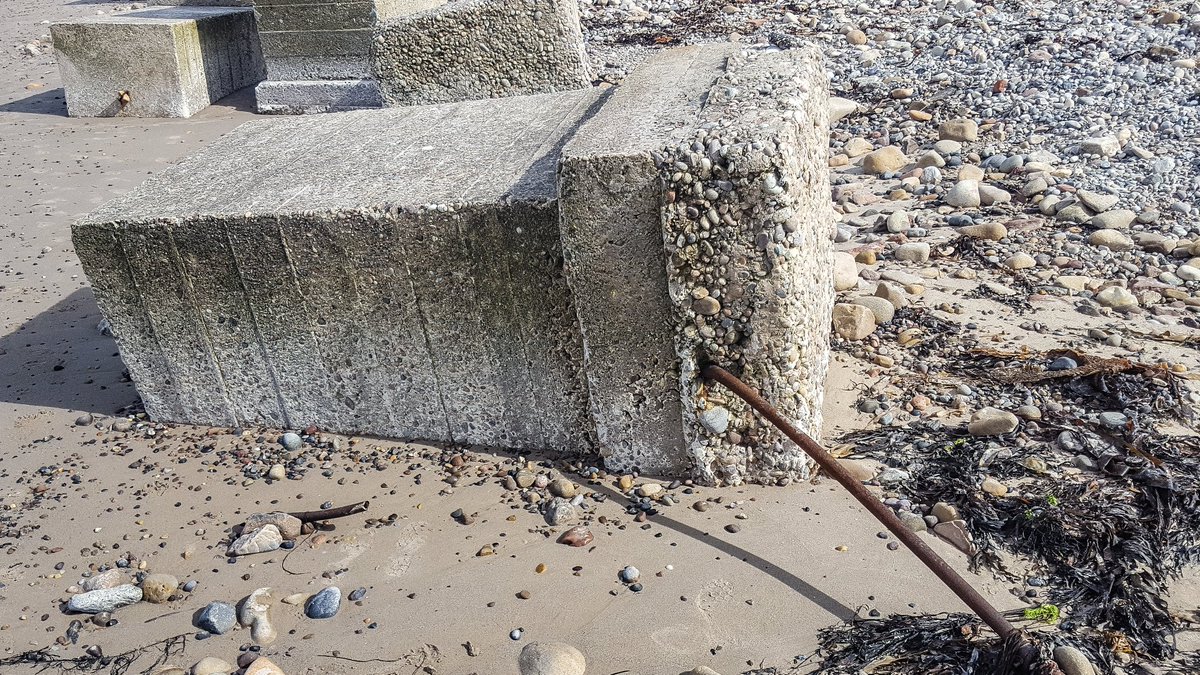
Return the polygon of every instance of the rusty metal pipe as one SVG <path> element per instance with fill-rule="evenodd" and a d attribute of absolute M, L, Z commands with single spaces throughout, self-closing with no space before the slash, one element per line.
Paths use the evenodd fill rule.
<path fill-rule="evenodd" d="M 814 459 L 824 472 L 831 476 L 845 488 L 953 592 L 988 625 L 1002 637 L 1007 638 L 1017 632 L 1015 627 L 917 535 L 903 524 L 891 509 L 878 500 L 833 457 L 811 438 L 791 425 L 781 414 L 754 390 L 720 366 L 708 365 L 701 370 L 704 378 L 721 384 L 746 402 Z"/>

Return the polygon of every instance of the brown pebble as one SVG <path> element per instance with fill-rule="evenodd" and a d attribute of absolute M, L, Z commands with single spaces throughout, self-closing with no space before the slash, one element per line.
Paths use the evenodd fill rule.
<path fill-rule="evenodd" d="M 534 570 L 538 574 L 543 574 L 547 570 L 547 566 L 543 563 L 539 563 Z"/>
<path fill-rule="evenodd" d="M 531 594 L 528 590 L 523 590 L 517 593 L 517 597 L 520 599 L 527 600 L 531 598 Z"/>
<path fill-rule="evenodd" d="M 740 526 L 736 524 L 732 523 L 731 524 L 727 524 L 724 528 L 726 532 L 732 533 L 736 533 L 740 531 Z"/>

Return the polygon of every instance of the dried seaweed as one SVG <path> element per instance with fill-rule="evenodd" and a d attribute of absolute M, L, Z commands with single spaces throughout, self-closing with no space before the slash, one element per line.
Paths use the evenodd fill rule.
<path fill-rule="evenodd" d="M 0 660 L 0 666 L 15 666 L 22 665 L 33 666 L 36 673 L 51 671 L 67 674 L 72 673 L 97 673 L 106 672 L 110 675 L 125 675 L 140 658 L 156 653 L 153 662 L 139 666 L 139 672 L 149 672 L 158 666 L 165 664 L 171 657 L 184 653 L 189 635 L 185 633 L 171 637 L 112 656 L 106 656 L 97 648 L 78 657 L 62 657 L 52 654 L 49 648 L 25 652 Z"/>

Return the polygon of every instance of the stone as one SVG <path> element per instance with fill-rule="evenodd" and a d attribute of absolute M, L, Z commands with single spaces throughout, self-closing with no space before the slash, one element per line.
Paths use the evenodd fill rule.
<path fill-rule="evenodd" d="M 328 619 L 334 617 L 340 608 L 341 600 L 341 593 L 339 588 L 335 586 L 330 586 L 311 596 L 305 604 L 305 615 L 311 619 Z"/>
<path fill-rule="evenodd" d="M 833 253 L 833 277 L 835 290 L 840 291 L 848 290 L 856 287 L 859 279 L 857 264 L 853 255 L 845 252 L 838 251 Z"/>
<path fill-rule="evenodd" d="M 243 670 L 243 675 L 285 675 L 284 671 L 278 666 L 264 656 L 259 656 Z"/>
<path fill-rule="evenodd" d="M 557 540 L 558 543 L 574 547 L 581 547 L 589 545 L 594 539 L 594 536 L 588 527 L 581 525 L 577 525 L 564 532 Z"/>
<path fill-rule="evenodd" d="M 569 499 L 575 496 L 576 490 L 574 483 L 565 478 L 559 478 L 551 481 L 548 485 L 548 489 L 552 496 Z"/>
<path fill-rule="evenodd" d="M 844 144 L 843 151 L 848 157 L 855 158 L 869 153 L 874 150 L 874 145 L 869 141 L 860 137 L 853 137 Z"/>
<path fill-rule="evenodd" d="M 946 194 L 944 199 L 946 203 L 957 208 L 973 208 L 981 205 L 981 201 L 979 188 L 979 184 L 976 180 L 968 179 L 958 181 Z"/>
<path fill-rule="evenodd" d="M 1200 267 L 1193 266 L 1189 264 L 1186 264 L 1177 266 L 1175 273 L 1180 279 L 1186 282 L 1200 281 Z"/>
<path fill-rule="evenodd" d="M 967 529 L 965 521 L 961 520 L 950 520 L 952 521 L 940 522 L 934 527 L 934 533 L 954 546 L 965 554 L 972 555 L 976 552 L 976 548 Z"/>
<path fill-rule="evenodd" d="M 960 519 L 959 513 L 956 507 L 945 502 L 938 502 L 931 508 L 931 515 L 935 517 L 939 523 L 952 521 Z"/>
<path fill-rule="evenodd" d="M 268 524 L 240 536 L 231 543 L 226 553 L 231 556 L 241 556 L 278 550 L 282 544 L 283 538 L 278 528 L 272 524 Z"/>
<path fill-rule="evenodd" d="M 1009 203 L 1012 199 L 1012 195 L 1007 191 L 1002 188 L 992 185 L 981 183 L 978 188 L 980 204 L 985 206 Z"/>
<path fill-rule="evenodd" d="M 535 642 L 525 645 L 518 658 L 519 675 L 584 675 L 586 668 L 586 659 L 580 651 L 565 643 L 549 642 Z"/>
<path fill-rule="evenodd" d="M 976 122 L 968 118 L 956 118 L 958 119 L 949 120 L 939 125 L 938 130 L 938 134 L 939 140 L 966 141 L 974 141 L 978 139 L 978 126 Z"/>
<path fill-rule="evenodd" d="M 698 666 L 682 675 L 721 675 L 718 672 L 706 666 Z"/>
<path fill-rule="evenodd" d="M 838 459 L 839 464 L 849 472 L 852 477 L 861 482 L 871 480 L 877 475 L 878 471 L 870 464 L 860 460 L 846 459 Z"/>
<path fill-rule="evenodd" d="M 530 471 L 522 470 L 516 473 L 514 478 L 517 486 L 523 489 L 533 486 L 537 478 L 536 474 Z"/>
<path fill-rule="evenodd" d="M 877 325 L 886 323 L 892 320 L 896 311 L 896 307 L 885 298 L 871 296 L 855 298 L 852 303 L 867 307 L 871 312 Z"/>
<path fill-rule="evenodd" d="M 960 141 L 948 139 L 941 139 L 934 143 L 934 150 L 944 156 L 956 155 L 960 153 L 962 149 L 962 145 Z"/>
<path fill-rule="evenodd" d="M 1068 645 L 1059 645 L 1053 649 L 1053 658 L 1055 662 L 1062 671 L 1063 675 L 1096 675 L 1096 670 L 1090 661 L 1083 652 L 1076 648 Z"/>
<path fill-rule="evenodd" d="M 164 665 L 158 667 L 151 671 L 151 675 L 189 675 L 189 670 L 178 666 L 168 665 Z"/>
<path fill-rule="evenodd" d="M 979 166 L 974 164 L 965 164 L 960 166 L 957 175 L 958 181 L 971 180 L 971 181 L 980 182 L 984 180 L 985 176 L 983 169 Z"/>
<path fill-rule="evenodd" d="M 275 481 L 280 481 L 286 479 L 286 468 L 281 464 L 276 464 L 271 466 L 268 472 L 268 478 Z"/>
<path fill-rule="evenodd" d="M 1001 482 L 991 477 L 985 477 L 981 483 L 981 490 L 993 496 L 998 497 L 1005 496 L 1008 492 L 1008 488 Z"/>
<path fill-rule="evenodd" d="M 1136 213 L 1130 210 L 1124 209 L 1116 209 L 1103 212 L 1091 218 L 1088 223 L 1093 227 L 1100 229 L 1125 229 L 1129 227 L 1136 218 Z"/>
<path fill-rule="evenodd" d="M 864 109 L 858 103 L 841 97 L 829 96 L 828 111 L 830 124 L 836 122 L 848 116 L 862 111 Z"/>
<path fill-rule="evenodd" d="M 914 532 L 922 532 L 927 530 L 927 524 L 921 515 L 907 510 L 902 510 L 897 513 L 898 518 L 904 525 L 908 529 Z"/>
<path fill-rule="evenodd" d="M 143 600 L 158 604 L 167 602 L 178 588 L 179 583 L 177 578 L 168 574 L 156 574 L 148 574 L 142 581 Z"/>
<path fill-rule="evenodd" d="M 1097 246 L 1103 246 L 1115 251 L 1122 251 L 1131 249 L 1134 245 L 1133 241 L 1121 231 L 1113 229 L 1106 229 L 1093 232 L 1088 238 L 1088 242 Z"/>
<path fill-rule="evenodd" d="M 273 624 L 272 617 L 272 606 L 274 599 L 271 595 L 271 588 L 259 588 L 242 601 L 238 609 L 238 622 L 242 625 L 251 629 L 251 638 L 257 645 L 271 645 L 277 638 L 277 631 Z"/>
<path fill-rule="evenodd" d="M 269 524 L 275 526 L 284 540 L 293 540 L 299 537 L 301 533 L 302 523 L 299 519 L 284 512 L 254 513 L 246 519 L 243 525 L 243 532 L 251 532 Z"/>
<path fill-rule="evenodd" d="M 876 287 L 875 296 L 887 300 L 896 309 L 900 309 L 908 306 L 909 302 L 906 292 L 892 284 L 887 282 L 879 282 Z"/>
<path fill-rule="evenodd" d="M 698 418 L 702 426 L 710 433 L 715 435 L 725 433 L 729 425 L 731 416 L 729 410 L 722 406 L 712 406 L 699 413 Z"/>
<path fill-rule="evenodd" d="M 1002 240 L 1008 236 L 1008 230 L 1002 223 L 991 221 L 991 222 L 969 225 L 958 228 L 958 232 L 963 235 L 976 239 L 995 241 Z"/>
<path fill-rule="evenodd" d="M 90 591 L 114 588 L 128 583 L 128 579 L 124 573 L 119 569 L 114 568 L 101 572 L 95 574 L 82 580 L 80 585 L 84 591 Z"/>
<path fill-rule="evenodd" d="M 113 613 L 116 609 L 136 603 L 142 600 L 143 592 L 141 588 L 131 584 L 125 584 L 111 588 L 104 588 L 73 595 L 67 603 L 67 610 L 72 612 L 94 614 L 105 612 Z"/>
<path fill-rule="evenodd" d="M 1122 413 L 1113 411 L 1101 412 L 1097 417 L 1098 421 L 1104 426 L 1111 429 L 1120 429 L 1125 427 L 1128 421 L 1128 417 Z"/>
<path fill-rule="evenodd" d="M 646 483 L 638 488 L 636 492 L 639 497 L 655 498 L 663 493 L 664 489 L 662 485 L 658 483 Z"/>
<path fill-rule="evenodd" d="M 620 581 L 627 584 L 637 582 L 640 578 L 640 572 L 635 566 L 626 566 L 620 571 L 618 576 Z"/>
<path fill-rule="evenodd" d="M 1079 203 L 1075 202 L 1067 205 L 1059 209 L 1055 212 L 1055 217 L 1061 220 L 1080 224 L 1088 222 L 1092 216 L 1088 210 Z"/>
<path fill-rule="evenodd" d="M 196 617 L 194 623 L 196 627 L 215 635 L 222 635 L 232 630 L 237 622 L 237 617 L 235 607 L 225 602 L 214 601 L 205 606 Z"/>
<path fill-rule="evenodd" d="M 1013 270 L 1021 270 L 1031 268 L 1035 266 L 1036 262 L 1032 256 L 1023 252 L 1018 252 L 1005 260 L 1004 265 Z"/>
<path fill-rule="evenodd" d="M 868 307 L 858 304 L 838 303 L 833 309 L 833 326 L 836 333 L 842 338 L 853 341 L 861 340 L 874 332 L 876 326 L 875 315 Z"/>
<path fill-rule="evenodd" d="M 560 498 L 553 498 L 548 504 L 545 511 L 545 519 L 548 524 L 555 526 L 568 523 L 578 518 L 578 509 L 568 500 Z"/>
<path fill-rule="evenodd" d="M 1083 291 L 1092 281 L 1090 277 L 1074 275 L 1060 275 L 1055 278 L 1055 286 L 1078 292 Z"/>
<path fill-rule="evenodd" d="M 1110 157 L 1116 155 L 1120 150 L 1120 143 L 1116 136 L 1105 136 L 1084 140 L 1080 145 L 1080 151 L 1085 154 L 1098 155 L 1104 157 Z"/>
<path fill-rule="evenodd" d="M 911 242 L 899 245 L 892 255 L 897 260 L 905 262 L 920 263 L 927 262 L 931 252 L 929 244 L 924 242 Z"/>
<path fill-rule="evenodd" d="M 593 76 L 584 45 L 578 3 L 570 0 L 457 0 L 422 11 L 382 19 L 374 29 L 371 57 L 372 74 L 379 83 L 385 105 L 416 105 L 556 92 L 589 87 Z"/>
<path fill-rule="evenodd" d="M 993 436 L 1006 434 L 1016 430 L 1020 420 L 1013 414 L 993 407 L 986 407 L 975 412 L 968 426 L 968 431 L 974 436 Z"/>
<path fill-rule="evenodd" d="M 1101 213 L 1107 211 L 1117 204 L 1119 200 L 1119 196 L 1106 193 L 1099 193 L 1087 190 L 1078 190 L 1075 194 L 1076 198 L 1086 207 L 1096 213 Z"/>
<path fill-rule="evenodd" d="M 231 675 L 238 670 L 236 666 L 216 657 L 205 657 L 192 666 L 191 675 Z"/>
<path fill-rule="evenodd" d="M 1125 288 L 1120 286 L 1109 286 L 1096 293 L 1095 298 L 1096 302 L 1103 306 L 1120 311 L 1128 310 L 1138 307 L 1140 303 L 1135 295 Z"/>
<path fill-rule="evenodd" d="M 73 117 L 189 117 L 225 96 L 262 80 L 266 76 L 253 9 L 238 7 L 167 7 L 101 15 L 51 25 L 51 32 L 64 88 L 68 114 Z"/>
<path fill-rule="evenodd" d="M 865 173 L 876 175 L 888 173 L 896 173 L 909 164 L 909 160 L 897 146 L 887 145 L 864 156 L 862 163 L 862 168 Z"/>

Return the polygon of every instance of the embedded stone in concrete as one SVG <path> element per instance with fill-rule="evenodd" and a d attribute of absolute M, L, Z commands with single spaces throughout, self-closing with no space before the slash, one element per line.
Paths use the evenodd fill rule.
<path fill-rule="evenodd" d="M 581 32 L 578 2 L 574 0 L 455 0 L 433 9 L 383 20 L 376 28 L 373 43 L 372 66 L 387 105 L 413 105 L 561 91 L 588 87 L 592 79 Z"/>
<path fill-rule="evenodd" d="M 66 95 L 68 114 L 75 117 L 188 117 L 234 91 L 261 81 L 265 74 L 253 11 L 243 7 L 165 7 L 97 17 L 52 25 L 51 30 Z"/>
<path fill-rule="evenodd" d="M 596 101 L 597 93 L 584 91 L 505 100 L 270 119 L 247 124 L 74 226 L 74 244 L 150 415 L 156 419 L 219 425 L 317 426 L 328 430 L 421 440 L 581 452 L 592 448 L 580 340 L 570 293 L 562 274 L 555 176 L 558 148 Z"/>
<path fill-rule="evenodd" d="M 799 427 L 819 437 L 823 384 L 829 361 L 828 329 L 833 305 L 832 251 L 825 148 L 828 136 L 828 98 L 818 52 L 811 46 L 784 52 L 742 51 L 732 44 L 677 48 L 659 53 L 636 69 L 564 148 L 559 182 L 563 245 L 585 345 L 593 420 L 609 468 L 696 474 L 705 482 L 778 481 L 807 476 L 811 460 L 774 429 L 759 422 L 738 398 L 700 382 L 699 367 L 710 359 L 734 369 Z M 729 423 L 719 431 L 702 423 L 703 413 L 717 406 L 730 410 Z"/>

